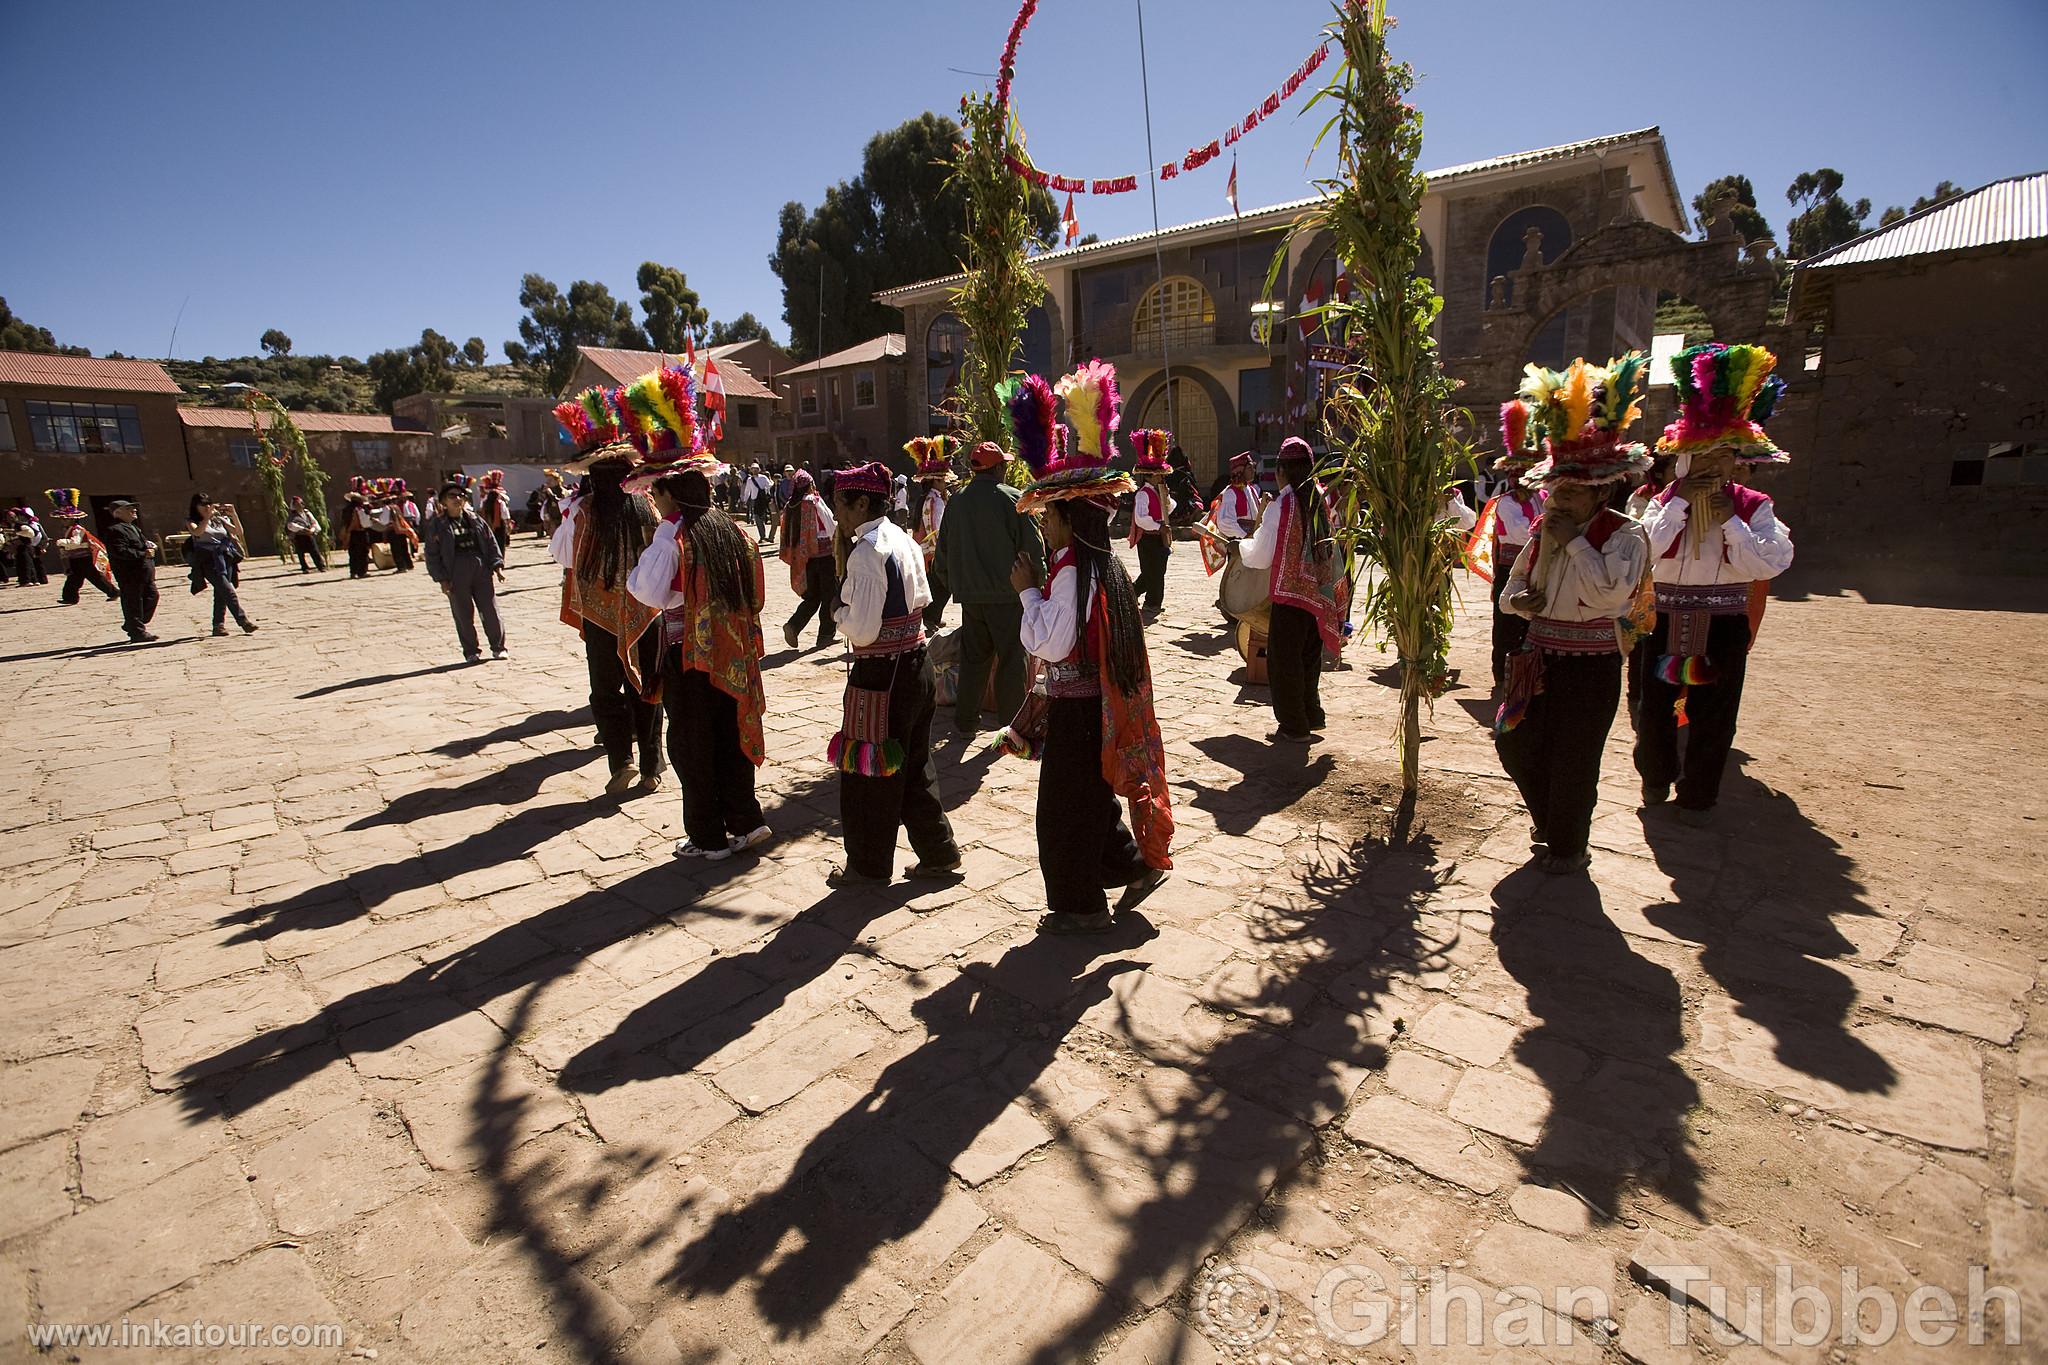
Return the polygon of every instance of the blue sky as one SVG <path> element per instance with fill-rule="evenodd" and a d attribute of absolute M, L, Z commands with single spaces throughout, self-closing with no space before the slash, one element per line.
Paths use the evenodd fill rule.
<path fill-rule="evenodd" d="M 779 207 L 856 173 L 866 137 L 928 108 L 951 113 L 961 93 L 995 68 L 1013 0 L 783 0 L 777 6 L 647 0 L 161 4 L 0 2 L 0 160 L 10 185 L 0 223 L 0 291 L 17 313 L 95 351 L 163 356 L 182 302 L 177 356 L 252 354 L 264 328 L 282 327 L 301 351 L 364 355 L 434 329 L 499 346 L 515 333 L 520 275 L 599 279 L 638 306 L 631 276 L 643 258 L 683 267 L 715 318 L 751 310 L 783 336 L 780 287 L 767 265 Z M 1895 0 L 1752 0 L 1579 9 L 1479 0 L 1397 4 L 1396 49 L 1418 66 L 1426 168 L 1652 124 L 1663 126 L 1687 198 L 1714 175 L 1748 173 L 1775 227 L 1787 217 L 1782 188 L 1800 171 L 1831 164 L 1880 211 L 1952 179 L 1966 186 L 2048 167 L 2048 7 L 2037 0 L 1956 0 L 1938 7 Z M 1015 96 L 1038 164 L 1078 176 L 1138 172 L 1146 165 L 1134 6 L 1127 0 L 1043 0 L 1022 48 Z M 1146 12 L 1155 140 L 1160 159 L 1222 134 L 1311 51 L 1329 8 L 1319 0 L 1152 0 Z M 1247 208 L 1302 195 L 1314 120 L 1292 117 L 1304 96 L 1240 143 L 1241 200 Z M 1166 224 L 1221 213 L 1229 159 L 1159 188 Z M 1077 201 L 1084 230 L 1110 235 L 1147 226 L 1152 206 L 1142 193 Z"/>

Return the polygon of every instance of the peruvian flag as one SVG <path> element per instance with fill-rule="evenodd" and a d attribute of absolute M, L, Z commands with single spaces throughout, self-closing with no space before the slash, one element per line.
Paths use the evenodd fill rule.
<path fill-rule="evenodd" d="M 1233 153 L 1233 163 L 1226 187 L 1226 199 L 1232 209 L 1234 217 L 1239 215 L 1238 182 L 1238 170 L 1236 157 Z"/>
<path fill-rule="evenodd" d="M 1321 306 L 1325 292 L 1322 280 L 1319 275 L 1311 279 L 1304 294 L 1298 324 L 1303 341 L 1307 341 L 1321 325 L 1321 318 L 1314 314 L 1314 310 Z"/>
<path fill-rule="evenodd" d="M 693 334 L 686 330 L 685 335 L 685 360 L 689 367 L 694 371 L 696 362 L 696 357 L 694 346 Z"/>
<path fill-rule="evenodd" d="M 726 396 L 725 389 L 714 359 L 707 357 L 704 369 L 704 401 L 706 408 L 716 416 L 723 414 L 726 408 Z"/>
<path fill-rule="evenodd" d="M 1073 195 L 1071 190 L 1067 196 L 1062 218 L 1062 224 L 1064 231 L 1064 243 L 1070 245 L 1075 243 L 1080 233 L 1078 221 L 1076 214 Z"/>

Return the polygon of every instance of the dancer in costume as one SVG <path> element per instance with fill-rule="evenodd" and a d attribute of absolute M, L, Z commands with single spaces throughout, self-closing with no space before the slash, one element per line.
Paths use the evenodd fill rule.
<path fill-rule="evenodd" d="M 1108 527 L 1117 497 L 1133 488 L 1132 480 L 1107 462 L 1121 407 L 1113 367 L 1094 360 L 1058 384 L 1076 438 L 1073 456 L 1054 462 L 1049 446 L 1024 446 L 1019 453 L 1038 476 L 1021 497 L 1024 511 L 1042 511 L 1051 577 L 1042 589 L 1036 565 L 1021 553 L 1012 567 L 1012 585 L 1020 595 L 1023 644 L 1045 666 L 1041 697 L 1036 695 L 1006 738 L 1005 748 L 1042 757 L 1035 827 L 1049 913 L 1039 922 L 1041 933 L 1104 933 L 1113 923 L 1104 887 L 1123 885 L 1117 911 L 1134 908 L 1164 880 L 1170 867 L 1171 811 L 1137 595 L 1112 547 Z M 1117 797 L 1130 801 L 1131 821 L 1127 828 Z M 1164 433 L 1144 433 L 1160 437 L 1158 464 L 1164 468 Z"/>
<path fill-rule="evenodd" d="M 936 688 L 920 616 L 929 600 L 922 555 L 913 539 L 890 519 L 893 482 L 886 466 L 878 462 L 837 470 L 833 495 L 838 520 L 849 546 L 837 618 L 852 649 L 842 728 L 828 747 L 828 757 L 840 771 L 840 809 L 848 860 L 827 878 L 832 887 L 884 884 L 893 877 L 897 830 L 904 829 L 919 861 L 908 870 L 912 878 L 956 878 L 961 859 L 955 836 L 939 797 L 929 744 Z M 958 522 L 948 517 L 949 534 Z"/>
<path fill-rule="evenodd" d="M 1668 454 L 1653 452 L 1649 468 L 1641 481 L 1629 494 L 1624 505 L 1625 513 L 1638 522 L 1645 522 L 1654 498 L 1670 484 L 1674 458 Z M 1649 632 L 1638 637 L 1629 652 L 1626 665 L 1626 706 L 1632 729 L 1639 726 L 1643 680 L 1651 664 Z M 1652 621 L 1654 625 L 1654 586 L 1652 600 Z"/>
<path fill-rule="evenodd" d="M 508 551 L 512 528 L 512 514 L 510 500 L 504 486 L 505 477 L 503 471 L 494 469 L 485 473 L 478 482 L 477 491 L 478 500 L 477 507 L 478 513 L 497 541 L 501 557 Z"/>
<path fill-rule="evenodd" d="M 385 493 L 381 510 L 382 524 L 393 563 L 394 572 L 409 572 L 414 566 L 415 556 L 420 547 L 420 539 L 412 519 L 406 512 L 411 500 L 402 479 L 392 481 Z"/>
<path fill-rule="evenodd" d="M 1639 524 L 1606 506 L 1608 495 L 1649 463 L 1644 448 L 1621 438 L 1640 413 L 1648 360 L 1638 351 L 1597 368 L 1578 358 L 1562 373 L 1531 365 L 1522 389 L 1533 424 L 1543 432 L 1546 457 L 1525 476 L 1526 485 L 1544 487 L 1547 497 L 1532 540 L 1520 551 L 1508 575 L 1500 607 L 1530 621 L 1526 642 L 1509 663 L 1506 694 L 1496 717 L 1496 752 L 1529 809 L 1540 870 L 1555 874 L 1575 873 L 1590 864 L 1587 844 L 1604 745 L 1620 694 L 1624 636 L 1618 628 L 1645 577 L 1650 548 Z"/>
<path fill-rule="evenodd" d="M 1711 343 L 1681 352 L 1672 364 L 1680 411 L 1657 445 L 1674 458 L 1673 481 L 1649 500 L 1644 524 L 1654 558 L 1656 621 L 1643 680 L 1635 752 L 1645 806 L 1662 804 L 1676 787 L 1680 818 L 1704 825 L 1717 802 L 1725 761 L 1735 733 L 1749 651 L 1771 580 L 1790 566 L 1795 548 L 1769 497 L 1732 480 L 1740 467 L 1789 463 L 1763 430 L 1785 383 L 1772 373 L 1777 359 L 1764 347 Z"/>
<path fill-rule="evenodd" d="M 1230 482 L 1221 492 L 1214 507 L 1213 523 L 1218 534 L 1229 540 L 1240 540 L 1251 536 L 1257 527 L 1266 505 L 1257 483 L 1257 460 L 1253 452 L 1241 452 L 1229 461 Z"/>
<path fill-rule="evenodd" d="M 8 541 L 12 569 L 16 575 L 17 587 L 46 584 L 48 579 L 43 563 L 43 547 L 48 543 L 48 535 L 31 507 L 17 506 L 9 511 Z"/>
<path fill-rule="evenodd" d="M 291 540 L 302 575 L 317 570 L 324 572 L 326 567 L 323 550 L 320 544 L 320 526 L 317 518 L 301 496 L 294 495 L 290 500 L 290 508 L 285 530 Z"/>
<path fill-rule="evenodd" d="M 777 557 L 789 566 L 791 591 L 801 599 L 795 612 L 783 626 L 783 638 L 790 649 L 801 649 L 801 632 L 815 614 L 820 620 L 817 648 L 828 648 L 835 639 L 835 609 L 839 586 L 835 558 L 836 521 L 829 507 L 817 491 L 808 469 L 792 473 L 792 496 L 784 510 Z"/>
<path fill-rule="evenodd" d="M 1043 565 L 1043 542 L 1035 522 L 1018 510 L 1019 491 L 1002 482 L 1008 455 L 996 443 L 983 441 L 969 452 L 973 477 L 948 503 L 932 559 L 953 600 L 961 606 L 961 660 L 953 724 L 962 734 L 979 731 L 982 705 L 991 671 L 994 675 L 994 701 L 1000 724 L 1007 724 L 1023 701 L 1026 687 L 1026 656 L 1018 637 L 1021 615 L 1008 577 L 1018 552 Z M 1049 386 L 1037 375 L 1007 380 L 998 390 L 1012 447 L 1037 440 L 1036 430 L 1055 426 L 1055 402 Z"/>
<path fill-rule="evenodd" d="M 1138 482 L 1133 501 L 1130 543 L 1136 548 L 1140 571 L 1136 586 L 1146 617 L 1156 617 L 1162 608 L 1166 575 L 1173 539 L 1171 518 L 1176 508 L 1166 486 L 1169 475 L 1173 472 L 1166 453 L 1171 444 L 1170 432 L 1141 428 L 1130 435 L 1136 456 L 1133 469 Z"/>
<path fill-rule="evenodd" d="M 686 405 L 694 400 L 686 370 L 673 369 L 644 376 L 622 391 L 591 388 L 555 407 L 558 422 L 590 462 L 586 490 L 564 506 L 561 524 L 549 543 L 551 557 L 565 569 L 561 620 L 578 630 L 584 646 L 593 716 L 611 770 L 605 793 L 652 792 L 661 787 L 661 710 L 658 703 L 661 636 L 654 628 L 659 612 L 628 592 L 628 576 L 653 536 L 656 518 L 645 496 L 625 490 L 624 481 L 662 433 L 653 409 L 676 404 L 662 384 L 683 391 Z"/>
<path fill-rule="evenodd" d="M 1528 405 L 1517 398 L 1501 405 L 1502 452 L 1491 461 L 1492 474 L 1504 484 L 1480 512 L 1464 555 L 1468 566 L 1489 580 L 1491 607 L 1491 660 L 1493 685 L 1497 691 L 1504 683 L 1506 660 L 1520 648 L 1527 632 L 1526 618 L 1500 608 L 1504 585 L 1517 556 L 1530 539 L 1543 494 L 1522 486 L 1520 479 L 1541 458 L 1540 436 L 1530 429 Z"/>
<path fill-rule="evenodd" d="M 913 438 L 904 448 L 917 463 L 918 477 L 926 489 L 918 514 L 918 540 L 923 550 L 932 599 L 922 614 L 927 632 L 937 631 L 949 596 L 942 574 L 937 572 L 936 547 L 948 500 L 948 491 L 954 479 L 953 460 L 961 443 L 957 437 L 941 434 L 928 438 Z"/>
<path fill-rule="evenodd" d="M 65 605 L 79 604 L 82 584 L 89 581 L 109 600 L 117 600 L 119 595 L 109 578 L 111 567 L 105 545 L 84 526 L 86 514 L 79 506 L 79 489 L 46 489 L 45 495 L 53 505 L 53 522 L 69 522 L 69 527 L 56 540 L 66 569 L 59 600 Z"/>
<path fill-rule="evenodd" d="M 1288 437 L 1279 450 L 1280 493 L 1263 512 L 1255 534 L 1242 546 L 1241 559 L 1245 567 L 1268 570 L 1272 608 L 1268 636 L 1269 685 L 1278 729 L 1271 738 L 1285 743 L 1311 744 L 1327 722 L 1320 700 L 1320 678 L 1323 653 L 1341 654 L 1352 589 L 1333 538 L 1328 498 L 1315 477 L 1313 451 L 1301 437 Z"/>
<path fill-rule="evenodd" d="M 627 480 L 628 489 L 648 488 L 662 520 L 628 580 L 633 597 L 662 613 L 662 696 L 669 727 L 668 752 L 682 788 L 685 837 L 675 845 L 675 857 L 718 861 L 765 846 L 773 837 L 755 793 L 756 771 L 765 759 L 759 613 L 766 596 L 759 548 L 738 523 L 714 505 L 712 486 L 724 466 L 695 446 L 693 415 L 677 448 L 690 452 L 673 461 L 644 466 Z M 679 420 L 687 409 L 677 403 L 672 409 Z M 626 388 L 629 398 L 645 378 Z"/>

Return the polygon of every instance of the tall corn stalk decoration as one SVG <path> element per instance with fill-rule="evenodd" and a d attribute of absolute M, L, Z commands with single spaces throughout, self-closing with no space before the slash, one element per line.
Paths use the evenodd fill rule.
<path fill-rule="evenodd" d="M 1008 168 L 1007 156 L 1024 157 L 1021 134 L 1011 113 L 990 91 L 963 96 L 961 114 L 966 136 L 956 151 L 950 182 L 961 187 L 967 205 L 962 265 L 968 279 L 952 293 L 952 308 L 970 334 L 963 366 L 964 415 L 977 440 L 1004 442 L 1003 405 L 997 390 L 1011 374 L 1011 362 L 1019 352 L 1029 310 L 1044 299 L 1045 283 L 1032 267 L 1024 247 L 1031 234 L 1030 185 Z M 1016 475 L 1024 467 L 1013 459 L 1005 475 Z"/>
<path fill-rule="evenodd" d="M 1337 173 L 1316 183 L 1323 196 L 1318 206 L 1293 224 L 1271 267 L 1265 291 L 1270 300 L 1295 234 L 1328 230 L 1353 286 L 1352 298 L 1320 307 L 1323 324 L 1358 353 L 1359 365 L 1339 385 L 1323 412 L 1332 447 L 1318 474 L 1335 488 L 1334 524 L 1348 572 L 1362 556 L 1375 570 L 1360 597 L 1361 623 L 1395 645 L 1402 672 L 1399 736 L 1403 790 L 1412 795 L 1418 786 L 1421 704 L 1438 696 L 1446 685 L 1456 539 L 1442 505 L 1464 452 L 1447 405 L 1453 386 L 1442 371 L 1431 329 L 1442 305 L 1430 282 L 1413 277 L 1420 255 L 1418 212 L 1426 187 L 1415 167 L 1421 144 L 1421 115 L 1403 98 L 1412 86 L 1412 69 L 1388 56 L 1386 0 L 1339 2 L 1332 33 L 1344 54 L 1329 83 L 1309 100 L 1335 106 L 1315 145 L 1336 134 Z"/>
<path fill-rule="evenodd" d="M 304 496 L 317 521 L 319 540 L 324 549 L 331 545 L 324 495 L 326 473 L 311 457 L 303 434 L 282 404 L 253 387 L 245 391 L 243 401 L 260 447 L 256 468 L 263 481 L 273 518 L 280 561 L 290 563 L 289 541 L 282 529 L 288 517 L 284 491 L 284 475 L 287 465 L 296 464 L 305 490 Z M 266 412 L 272 420 L 266 432 L 261 417 Z"/>

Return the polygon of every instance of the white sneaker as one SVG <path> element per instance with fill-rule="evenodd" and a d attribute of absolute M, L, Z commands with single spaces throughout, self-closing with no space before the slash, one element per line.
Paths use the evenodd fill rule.
<path fill-rule="evenodd" d="M 707 849 L 697 845 L 686 838 L 677 842 L 674 849 L 674 856 L 681 858 L 701 858 L 707 861 L 721 861 L 729 858 L 733 851 L 730 847 L 713 849 Z"/>
<path fill-rule="evenodd" d="M 772 829 L 768 825 L 764 824 L 754 830 L 742 835 L 732 835 L 729 847 L 732 852 L 749 852 L 760 848 L 771 842 L 774 836 Z"/>

